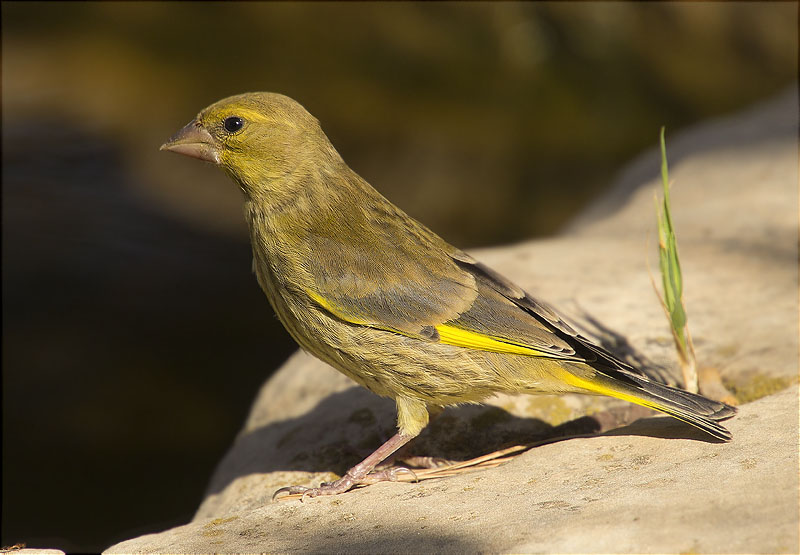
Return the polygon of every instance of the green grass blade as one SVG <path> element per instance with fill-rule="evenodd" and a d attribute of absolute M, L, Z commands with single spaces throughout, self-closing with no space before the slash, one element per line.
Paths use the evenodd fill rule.
<path fill-rule="evenodd" d="M 687 388 L 697 390 L 694 355 L 688 336 L 687 316 L 683 303 L 683 289 L 682 274 L 679 260 L 677 242 L 672 220 L 670 208 L 670 191 L 668 167 L 665 143 L 665 128 L 662 126 L 660 134 L 661 164 L 661 172 L 663 191 L 663 201 L 657 214 L 658 222 L 659 250 L 659 263 L 662 277 L 663 295 L 663 303 L 669 319 L 683 369 Z"/>

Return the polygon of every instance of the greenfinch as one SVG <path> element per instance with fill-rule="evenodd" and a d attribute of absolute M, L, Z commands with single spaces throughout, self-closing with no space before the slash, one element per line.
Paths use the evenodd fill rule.
<path fill-rule="evenodd" d="M 392 398 L 396 403 L 398 432 L 340 479 L 312 488 L 291 485 L 276 492 L 301 493 L 308 497 L 342 493 L 357 485 L 396 478 L 397 469 L 378 471 L 374 468 L 422 431 L 429 421 L 429 411 L 453 404 L 479 402 L 497 392 L 540 394 L 582 393 L 607 395 L 664 412 L 726 442 L 732 435 L 717 422 L 735 414 L 734 407 L 656 382 L 575 331 L 552 308 L 446 241 L 388 201 L 345 163 L 322 130 L 318 121 L 297 102 L 280 94 L 260 92 L 232 96 L 208 106 L 160 148 L 216 164 L 230 176 L 243 193 L 257 280 L 283 325 L 301 347 L 376 394 Z"/>

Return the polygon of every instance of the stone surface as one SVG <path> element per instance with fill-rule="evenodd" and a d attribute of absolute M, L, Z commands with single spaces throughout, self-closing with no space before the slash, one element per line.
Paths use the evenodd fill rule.
<path fill-rule="evenodd" d="M 23 548 L 19 549 L 11 548 L 5 548 L 9 550 L 7 551 L 0 550 L 0 553 L 8 553 L 12 555 L 65 555 L 64 552 L 58 549 L 42 548 Z"/>
<path fill-rule="evenodd" d="M 269 552 L 338 552 L 351 553 L 406 552 L 722 552 L 773 553 L 797 551 L 797 386 L 742 407 L 740 415 L 729 423 L 736 440 L 726 445 L 673 437 L 685 431 L 666 417 L 653 419 L 615 430 L 612 435 L 568 440 L 534 448 L 501 467 L 418 484 L 382 483 L 332 498 L 269 503 L 273 485 L 253 483 L 245 496 L 253 496 L 247 507 L 231 507 L 217 518 L 204 518 L 163 533 L 136 538 L 110 548 L 106 553 Z"/>
<path fill-rule="evenodd" d="M 469 406 L 447 409 L 412 446 L 414 453 L 458 459 L 485 453 L 501 446 L 612 428 L 603 434 L 540 445 L 497 468 L 418 483 L 383 483 L 328 499 L 270 501 L 275 489 L 288 484 L 313 484 L 341 473 L 393 433 L 394 403 L 351 385 L 347 379 L 307 355 L 298 352 L 262 388 L 243 431 L 212 477 L 207 496 L 191 524 L 113 545 L 107 553 L 206 552 L 684 552 L 798 552 L 798 390 L 798 331 L 797 248 L 798 212 L 797 91 L 749 111 L 666 139 L 671 166 L 673 217 L 678 236 L 690 324 L 700 364 L 717 367 L 726 383 L 743 401 L 773 393 L 741 407 L 740 415 L 726 423 L 735 438 L 730 444 L 708 443 L 700 434 L 667 417 L 647 418 L 614 428 L 643 414 L 617 401 L 585 396 L 494 398 L 488 407 Z M 651 151 L 632 163 L 620 178 L 618 186 L 557 237 L 472 254 L 558 308 L 602 340 L 618 333 L 657 370 L 674 379 L 674 348 L 647 270 L 646 257 L 656 272 L 654 195 L 659 157 Z M 601 330 L 588 324 L 587 315 L 602 324 Z M 596 418 L 574 420 L 586 413 Z"/>

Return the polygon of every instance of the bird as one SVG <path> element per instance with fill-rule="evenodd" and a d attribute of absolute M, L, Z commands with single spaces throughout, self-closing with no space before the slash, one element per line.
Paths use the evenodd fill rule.
<path fill-rule="evenodd" d="M 252 249 L 254 275 L 280 321 L 299 346 L 374 393 L 395 400 L 398 432 L 338 479 L 315 487 L 286 486 L 274 495 L 303 493 L 302 498 L 345 493 L 356 486 L 395 479 L 404 468 L 375 469 L 426 428 L 431 414 L 450 404 L 479 403 L 495 393 L 557 394 L 580 393 L 614 397 L 660 411 L 697 428 L 719 441 L 731 441 L 731 434 L 719 422 L 735 415 L 735 407 L 657 382 L 576 331 L 555 309 L 448 242 L 390 202 L 346 164 L 321 128 L 320 122 L 296 101 L 279 93 L 253 92 L 228 97 L 208 106 L 160 147 L 220 167 L 241 189 Z"/>

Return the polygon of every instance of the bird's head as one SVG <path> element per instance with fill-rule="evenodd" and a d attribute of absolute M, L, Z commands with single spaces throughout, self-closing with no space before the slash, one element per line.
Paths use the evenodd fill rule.
<path fill-rule="evenodd" d="M 271 183 L 295 172 L 300 168 L 341 160 L 320 128 L 319 122 L 298 103 L 288 97 L 273 93 L 260 92 L 241 94 L 218 101 L 201 111 L 196 118 L 180 130 L 160 148 L 216 164 L 228 172 L 248 194 L 260 188 L 269 188 Z"/>

